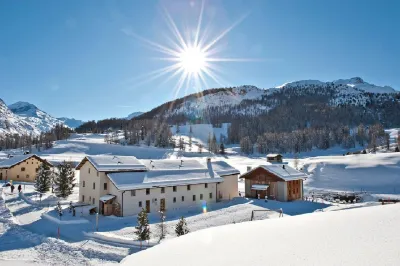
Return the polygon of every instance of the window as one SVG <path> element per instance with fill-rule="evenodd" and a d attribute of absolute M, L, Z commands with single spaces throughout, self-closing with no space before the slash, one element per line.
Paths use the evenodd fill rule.
<path fill-rule="evenodd" d="M 23 167 L 22 166 L 21 171 L 25 171 L 25 167 Z"/>
<path fill-rule="evenodd" d="M 19 178 L 19 175 L 17 175 L 17 178 Z"/>
<path fill-rule="evenodd" d="M 173 203 L 176 203 L 176 197 L 173 198 Z"/>
<path fill-rule="evenodd" d="M 200 194 L 200 200 L 203 200 L 203 194 Z"/>
<path fill-rule="evenodd" d="M 99 176 L 99 172 L 97 171 L 96 170 L 96 175 Z"/>
<path fill-rule="evenodd" d="M 187 190 L 190 191 L 191 190 L 191 186 L 189 185 L 187 185 Z"/>
<path fill-rule="evenodd" d="M 196 195 L 193 195 L 193 201 L 196 201 Z"/>
<path fill-rule="evenodd" d="M 142 201 L 139 201 L 138 206 L 139 204 L 139 208 L 142 208 Z"/>
<path fill-rule="evenodd" d="M 146 189 L 146 195 L 150 195 L 150 189 Z"/>
<path fill-rule="evenodd" d="M 107 190 L 107 183 L 104 183 L 104 190 Z"/>
<path fill-rule="evenodd" d="M 136 196 L 136 190 L 131 190 L 131 196 Z"/>
<path fill-rule="evenodd" d="M 88 168 L 88 172 L 90 175 L 90 168 Z"/>
<path fill-rule="evenodd" d="M 205 187 L 206 188 L 208 188 L 208 184 L 206 182 Z"/>
<path fill-rule="evenodd" d="M 95 204 L 95 198 L 92 199 L 92 204 Z"/>
<path fill-rule="evenodd" d="M 183 203 L 184 201 L 184 196 L 181 197 L 182 201 Z"/>
<path fill-rule="evenodd" d="M 29 178 L 29 174 L 28 175 L 27 173 L 26 178 Z"/>
<path fill-rule="evenodd" d="M 36 168 L 35 171 L 38 172 L 39 170 L 39 168 Z"/>
<path fill-rule="evenodd" d="M 165 188 L 163 188 L 165 187 L 161 188 L 161 193 L 165 193 Z"/>
<path fill-rule="evenodd" d="M 95 182 L 93 182 L 93 189 L 95 189 Z"/>
<path fill-rule="evenodd" d="M 212 193 L 209 193 L 209 198 L 212 199 Z"/>
<path fill-rule="evenodd" d="M 175 186 L 173 186 L 173 192 L 177 192 L 177 187 Z"/>
<path fill-rule="evenodd" d="M 89 196 L 89 204 L 91 201 L 91 196 Z"/>
<path fill-rule="evenodd" d="M 86 196 L 82 195 L 82 202 L 86 201 L 85 200 L 85 197 Z"/>
<path fill-rule="evenodd" d="M 32 163 L 33 164 L 34 164 L 33 160 Z"/>
<path fill-rule="evenodd" d="M 83 187 L 85 187 L 85 181 L 83 181 L 82 186 Z"/>

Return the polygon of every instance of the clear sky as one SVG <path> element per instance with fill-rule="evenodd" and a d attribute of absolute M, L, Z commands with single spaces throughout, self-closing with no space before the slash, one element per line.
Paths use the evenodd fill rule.
<path fill-rule="evenodd" d="M 174 1 L 144 0 L 110 1 L 85 0 L 59 1 L 48 0 L 26 1 L 0 0 L 0 97 L 8 104 L 18 101 L 29 101 L 55 117 L 65 116 L 84 120 L 126 116 L 134 111 L 147 111 L 173 98 L 175 94 L 174 89 L 180 75 L 169 78 L 170 74 L 154 79 L 156 70 L 167 66 L 171 63 L 156 58 L 167 57 L 149 46 L 142 38 L 170 47 L 174 37 L 165 19 L 166 9 L 185 37 L 195 32 L 202 1 L 178 0 Z M 215 62 L 220 78 L 218 83 L 211 78 L 207 78 L 208 87 L 232 86 L 248 84 L 266 88 L 273 87 L 289 81 L 304 79 L 317 79 L 325 81 L 360 76 L 366 81 L 379 85 L 389 85 L 400 91 L 400 1 L 396 0 L 300 0 L 205 0 L 201 30 L 207 29 L 206 39 L 210 41 L 245 15 L 244 19 L 215 44 L 219 57 L 260 59 L 240 62 Z M 179 90 L 178 96 L 194 92 L 193 88 Z"/>

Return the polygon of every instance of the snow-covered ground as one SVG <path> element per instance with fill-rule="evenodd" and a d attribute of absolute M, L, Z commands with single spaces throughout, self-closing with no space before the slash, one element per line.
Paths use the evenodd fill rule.
<path fill-rule="evenodd" d="M 243 223 L 212 228 L 192 233 L 166 242 L 147 250 L 132 255 L 122 261 L 122 265 L 145 265 L 151 261 L 155 265 L 188 265 L 192 266 L 217 265 L 355 265 L 398 265 L 400 258 L 398 249 L 400 242 L 400 233 L 397 226 L 400 219 L 400 205 L 392 205 L 355 209 L 344 211 L 324 213 L 317 213 L 292 217 Z"/>
<path fill-rule="evenodd" d="M 52 194 L 47 193 L 39 197 L 31 184 L 24 184 L 23 188 L 24 194 L 20 196 L 16 193 L 10 195 L 7 187 L 5 193 L 7 209 L 1 199 L 0 202 L 0 260 L 13 260 L 33 262 L 40 262 L 44 264 L 95 264 L 113 262 L 118 262 L 124 257 L 140 250 L 134 240 L 134 228 L 136 224 L 136 217 L 99 217 L 99 231 L 95 230 L 95 216 L 73 217 L 66 210 L 63 223 L 57 222 L 57 216 L 53 209 L 58 199 Z M 279 218 L 279 212 L 269 212 L 257 213 L 256 220 L 276 220 L 276 226 L 289 227 L 286 216 L 309 216 L 308 213 L 316 212 L 327 212 L 348 209 L 377 205 L 377 198 L 400 197 L 400 153 L 382 153 L 362 155 L 342 155 L 346 152 L 338 147 L 323 151 L 316 150 L 301 154 L 298 164 L 309 176 L 305 183 L 305 190 L 346 191 L 366 191 L 371 193 L 366 202 L 354 204 L 331 204 L 324 202 L 298 202 L 282 203 L 273 201 L 253 200 L 238 198 L 229 203 L 225 202 L 209 205 L 207 212 L 203 213 L 201 208 L 175 210 L 167 213 L 167 234 L 166 245 L 174 242 L 174 227 L 180 217 L 185 216 L 191 232 L 208 230 L 207 228 L 219 226 L 216 230 L 230 228 L 230 224 L 249 221 L 252 210 L 274 210 L 283 209 L 285 218 Z M 52 149 L 40 152 L 39 155 L 53 162 L 59 162 L 64 160 L 73 161 L 77 163 L 87 155 L 101 154 L 132 155 L 140 159 L 190 157 L 205 161 L 207 156 L 211 156 L 213 160 L 223 160 L 235 167 L 242 173 L 246 172 L 248 165 L 252 167 L 266 163 L 265 155 L 256 154 L 249 156 L 241 154 L 237 146 L 227 146 L 225 155 L 214 155 L 204 151 L 200 154 L 194 146 L 192 151 L 181 152 L 177 150 L 140 146 L 127 146 L 105 143 L 103 134 L 75 134 L 70 139 L 56 142 Z M 208 125 L 193 125 L 193 143 L 206 143 L 209 133 L 215 133 L 217 137 L 226 133 L 227 124 L 217 130 Z M 157 244 L 157 224 L 160 218 L 153 214 L 150 219 L 152 235 L 150 243 Z M 176 137 L 183 136 L 187 143 L 190 126 L 180 126 L 180 133 L 173 128 Z M 77 201 L 78 189 L 70 197 L 62 202 L 65 209 L 70 201 Z M 284 160 L 293 165 L 293 155 L 284 155 Z M 244 191 L 244 183 L 239 179 L 239 191 Z M 390 130 L 393 142 L 398 129 Z M 60 240 L 56 239 L 59 225 L 60 227 Z M 305 219 L 312 224 L 314 218 Z M 6 155 L 3 151 L 0 155 L 4 159 Z M 38 258 L 45 256 L 43 262 Z M 77 183 L 80 175 L 76 175 Z M 207 234 L 205 240 L 209 239 L 209 234 Z M 53 250 L 49 246 L 56 246 Z"/>

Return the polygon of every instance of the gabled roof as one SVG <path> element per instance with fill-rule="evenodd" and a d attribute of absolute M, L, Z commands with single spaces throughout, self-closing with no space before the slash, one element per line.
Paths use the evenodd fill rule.
<path fill-rule="evenodd" d="M 143 171 L 147 170 L 145 165 L 142 164 L 136 157 L 132 156 L 125 156 L 103 155 L 97 155 L 95 156 L 86 156 L 79 164 L 76 168 L 78 171 L 83 166 L 85 162 L 89 161 L 98 171 L 103 172 L 131 171 Z"/>
<path fill-rule="evenodd" d="M 211 161 L 211 166 L 212 170 L 218 174 L 219 176 L 238 175 L 240 174 L 240 171 L 233 167 L 229 164 L 224 161 Z"/>
<path fill-rule="evenodd" d="M 284 181 L 288 181 L 304 179 L 308 177 L 307 176 L 306 174 L 295 169 L 286 164 L 267 164 L 265 165 L 261 165 L 252 169 L 249 171 L 240 176 L 240 178 L 244 178 L 252 172 L 257 169 L 263 169 L 268 172 L 281 179 Z"/>
<path fill-rule="evenodd" d="M 108 173 L 107 175 L 118 190 L 129 190 L 169 186 L 182 185 L 212 183 L 222 182 L 225 180 L 207 169 L 176 169 L 174 170 L 150 170 L 146 172 L 128 172 Z"/>
<path fill-rule="evenodd" d="M 29 154 L 25 155 L 15 155 L 12 157 L 8 159 L 1 161 L 0 162 L 0 168 L 8 168 L 12 167 L 33 157 L 37 159 L 43 163 L 47 163 L 50 166 L 52 166 L 52 164 L 45 160 L 34 154 Z"/>

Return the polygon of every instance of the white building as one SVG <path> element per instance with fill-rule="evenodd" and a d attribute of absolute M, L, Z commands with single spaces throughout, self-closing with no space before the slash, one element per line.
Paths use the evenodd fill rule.
<path fill-rule="evenodd" d="M 193 159 L 175 160 L 166 159 L 160 160 L 139 160 L 132 156 L 116 156 L 103 155 L 99 156 L 88 156 L 76 167 L 80 172 L 80 183 L 79 198 L 82 203 L 88 203 L 94 205 L 100 213 L 107 215 L 114 214 L 124 216 L 138 214 L 143 208 L 150 212 L 157 212 L 161 210 L 174 210 L 184 207 L 201 207 L 209 203 L 221 200 L 228 200 L 238 195 L 238 179 L 239 171 L 224 162 L 218 161 L 213 162 L 209 159 L 202 162 Z"/>

